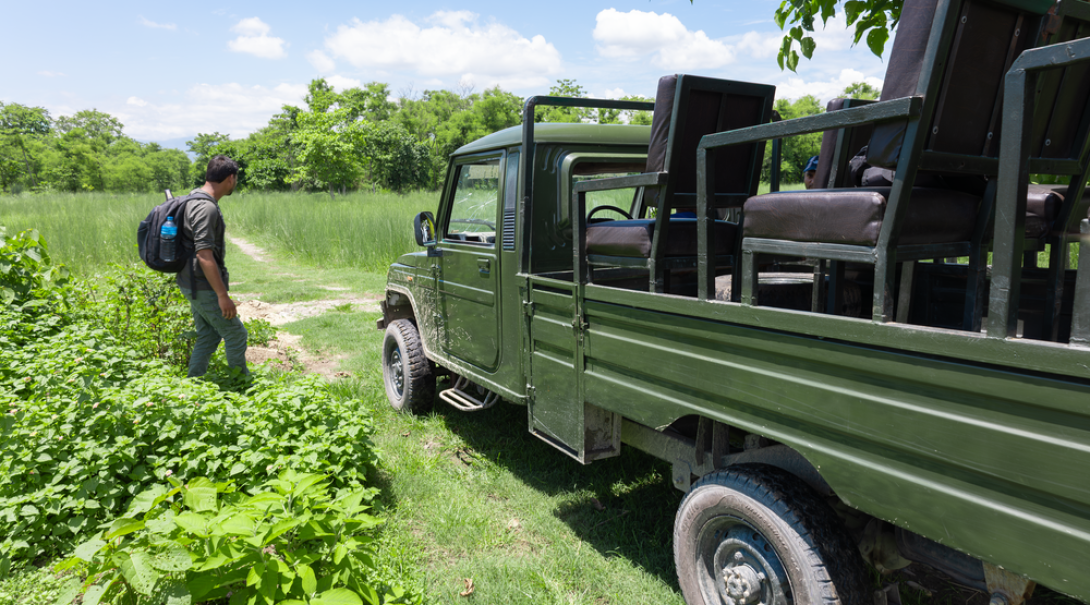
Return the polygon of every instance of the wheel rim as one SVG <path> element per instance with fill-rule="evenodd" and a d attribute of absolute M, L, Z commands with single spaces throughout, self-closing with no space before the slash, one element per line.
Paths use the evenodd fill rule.
<path fill-rule="evenodd" d="M 763 535 L 741 518 L 725 515 L 711 519 L 703 526 L 697 539 L 696 557 L 700 588 L 705 603 L 720 603 L 726 605 L 791 605 L 793 600 L 788 577 L 785 569 L 776 551 Z"/>
<path fill-rule="evenodd" d="M 404 393 L 405 378 L 404 369 L 404 365 L 400 350 L 395 341 L 389 349 L 387 365 L 389 370 L 389 378 L 388 382 L 397 397 L 401 398 Z"/>

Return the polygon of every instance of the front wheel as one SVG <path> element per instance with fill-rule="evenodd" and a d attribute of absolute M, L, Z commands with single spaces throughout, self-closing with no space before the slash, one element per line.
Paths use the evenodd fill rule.
<path fill-rule="evenodd" d="M 741 465 L 732 469 L 711 474 L 696 483 L 680 505 L 675 522 L 674 541 L 675 562 L 682 591 L 688 605 L 861 605 L 868 600 L 867 577 L 860 555 L 844 531 L 835 512 L 799 479 L 777 468 L 760 465 Z"/>
<path fill-rule="evenodd" d="M 415 325 L 408 319 L 400 319 L 390 322 L 386 330 L 383 346 L 382 364 L 385 387 L 388 398 L 393 408 L 399 412 L 419 414 L 428 412 L 433 408 L 436 382 L 433 364 L 424 354 L 421 338 Z"/>

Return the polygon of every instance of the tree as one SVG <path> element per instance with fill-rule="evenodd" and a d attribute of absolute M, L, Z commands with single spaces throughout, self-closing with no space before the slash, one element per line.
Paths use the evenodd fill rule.
<path fill-rule="evenodd" d="M 379 122 L 388 120 L 398 108 L 397 104 L 389 101 L 390 92 L 387 83 L 371 82 L 361 88 L 350 88 L 339 94 L 338 105 L 348 110 L 349 119 L 362 119 L 372 122 Z"/>
<path fill-rule="evenodd" d="M 581 122 L 591 117 L 595 110 L 584 108 L 548 106 L 536 112 L 535 122 Z M 550 87 L 549 96 L 580 98 L 586 98 L 586 91 L 572 79 L 559 79 L 556 86 Z"/>
<path fill-rule="evenodd" d="M 781 147 L 780 182 L 794 183 L 803 182 L 803 170 L 809 158 L 820 154 L 822 132 L 803 134 L 782 139 Z M 774 106 L 784 120 L 793 119 L 825 112 L 819 100 L 810 94 L 793 101 L 779 99 Z M 771 162 L 771 141 L 766 146 L 765 157 L 762 172 L 762 180 L 769 183 Z"/>
<path fill-rule="evenodd" d="M 324 78 L 313 79 L 308 86 L 308 93 L 303 99 L 312 113 L 323 113 L 329 110 L 338 100 L 337 94 Z"/>
<path fill-rule="evenodd" d="M 80 111 L 72 116 L 62 116 L 56 120 L 56 130 L 62 134 L 66 134 L 76 129 L 82 130 L 84 136 L 93 139 L 98 143 L 107 146 L 123 137 L 123 124 L 109 114 L 92 109 Z"/>
<path fill-rule="evenodd" d="M 868 48 L 877 56 L 881 57 L 890 33 L 896 27 L 899 20 L 904 0 L 782 0 L 773 17 L 780 29 L 788 32 L 783 38 L 777 58 L 780 67 L 795 71 L 799 60 L 798 53 L 792 48 L 797 41 L 804 56 L 810 60 L 817 45 L 813 38 L 806 34 L 814 32 L 815 17 L 820 17 L 824 26 L 836 14 L 838 4 L 845 15 L 848 28 L 855 26 L 854 43 L 859 43 L 865 36 Z M 786 30 L 789 25 L 794 26 Z"/>
<path fill-rule="evenodd" d="M 219 153 L 215 148 L 221 143 L 225 143 L 231 139 L 226 135 L 216 132 L 209 134 L 200 133 L 192 140 L 188 141 L 186 145 L 190 152 L 196 156 L 191 168 L 192 176 L 191 180 L 194 185 L 199 186 L 205 182 L 205 174 L 208 162 L 215 155 Z"/>
<path fill-rule="evenodd" d="M 301 112 L 298 117 L 299 127 L 294 137 L 300 148 L 299 158 L 300 163 L 293 171 L 292 181 L 312 180 L 319 185 L 328 186 L 331 199 L 337 186 L 344 188 L 359 180 L 363 176 L 362 155 L 364 123 L 348 119 L 347 110 L 339 109 L 331 112 Z"/>
<path fill-rule="evenodd" d="M 22 165 L 29 180 L 29 185 L 34 187 L 38 183 L 37 169 L 40 163 L 40 158 L 36 158 L 28 149 L 30 145 L 29 140 L 49 134 L 51 127 L 51 121 L 48 111 L 39 107 L 33 108 L 14 103 L 8 104 L 0 103 L 0 136 L 7 150 L 0 148 L 0 179 L 5 189 L 19 180 L 20 175 L 14 155 L 18 153 L 22 159 Z"/>
<path fill-rule="evenodd" d="M 871 100 L 876 100 L 880 98 L 881 90 L 874 87 L 864 82 L 855 82 L 844 89 L 844 96 L 848 98 Z"/>

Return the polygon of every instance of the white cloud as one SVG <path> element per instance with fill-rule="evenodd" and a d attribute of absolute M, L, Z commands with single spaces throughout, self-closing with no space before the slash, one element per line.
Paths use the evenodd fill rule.
<path fill-rule="evenodd" d="M 139 107 L 147 106 L 148 103 L 146 101 L 135 96 L 130 96 L 126 102 L 127 105 L 131 105 Z"/>
<path fill-rule="evenodd" d="M 107 111 L 124 123 L 126 134 L 143 141 L 191 136 L 201 132 L 215 132 L 228 133 L 233 138 L 240 138 L 267 125 L 269 119 L 285 105 L 301 106 L 307 91 L 306 84 L 282 84 L 275 87 L 245 86 L 235 83 L 213 85 L 201 84 L 191 86 L 177 103 L 156 104 L 132 97 L 125 104 Z"/>
<path fill-rule="evenodd" d="M 760 33 L 755 31 L 751 31 L 743 35 L 737 43 L 737 49 L 757 59 L 775 58 L 782 44 L 783 32 L 765 33 Z"/>
<path fill-rule="evenodd" d="M 507 89 L 546 86 L 561 70 L 561 55 L 555 47 L 540 35 L 529 38 L 506 26 L 495 22 L 482 23 L 476 14 L 466 11 L 440 11 L 432 15 L 423 26 L 400 15 L 394 15 L 384 21 L 362 21 L 356 18 L 349 24 L 340 26 L 325 41 L 326 50 L 334 57 L 345 60 L 360 69 L 409 72 L 429 80 L 437 79 L 448 85 L 460 82 L 470 83 L 478 89 L 499 85 Z"/>
<path fill-rule="evenodd" d="M 788 76 L 785 81 L 777 84 L 776 97 L 783 99 L 795 99 L 807 95 L 812 95 L 820 99 L 823 104 L 834 98 L 841 97 L 845 88 L 856 82 L 864 82 L 881 90 L 883 83 L 882 78 L 867 76 L 861 72 L 850 68 L 844 68 L 836 77 L 823 81 L 807 81 L 797 76 Z"/>
<path fill-rule="evenodd" d="M 603 94 L 603 98 L 610 99 L 619 99 L 627 95 L 622 88 L 616 88 L 614 89 L 607 89 Z"/>
<path fill-rule="evenodd" d="M 284 49 L 285 41 L 281 38 L 268 36 L 271 28 L 258 17 L 244 18 L 230 29 L 239 34 L 239 37 L 227 43 L 231 51 L 249 54 L 262 58 L 277 59 L 285 57 L 286 53 Z"/>
<path fill-rule="evenodd" d="M 61 72 L 43 71 L 39 71 L 38 74 L 39 75 L 47 77 L 64 77 L 67 75 Z"/>
<path fill-rule="evenodd" d="M 142 16 L 139 16 L 140 22 L 143 26 L 156 29 L 176 30 L 177 28 L 176 24 L 171 23 L 167 24 L 163 24 L 152 21 Z"/>
<path fill-rule="evenodd" d="M 592 36 L 598 42 L 598 51 L 603 57 L 630 60 L 640 59 L 650 55 L 652 63 L 658 67 L 669 70 L 680 70 L 713 69 L 733 63 L 736 58 L 736 49 L 721 39 L 712 39 L 703 30 L 691 31 L 676 17 L 668 13 L 661 14 L 636 10 L 623 13 L 611 8 L 598 13 Z"/>
<path fill-rule="evenodd" d="M 342 92 L 347 89 L 361 87 L 362 85 L 362 81 L 337 75 L 333 75 L 325 78 L 326 82 L 338 92 Z"/>
<path fill-rule="evenodd" d="M 325 53 L 320 50 L 315 50 L 307 53 L 306 58 L 315 69 L 322 73 L 332 72 L 336 66 L 334 61 L 330 58 Z"/>

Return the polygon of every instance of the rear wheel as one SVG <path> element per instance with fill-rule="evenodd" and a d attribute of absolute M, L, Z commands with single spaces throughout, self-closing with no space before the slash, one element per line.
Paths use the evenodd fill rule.
<path fill-rule="evenodd" d="M 678 509 L 674 533 L 674 552 L 680 586 L 688 605 L 858 605 L 867 601 L 869 594 L 864 564 L 832 509 L 796 477 L 777 468 L 759 465 L 741 465 L 730 470 L 709 474 L 695 484 Z"/>
<path fill-rule="evenodd" d="M 426 413 L 433 408 L 436 382 L 433 363 L 425 356 L 419 333 L 415 325 L 408 319 L 400 319 L 391 322 L 386 329 L 383 347 L 383 374 L 387 396 L 394 410 L 405 413 Z"/>

